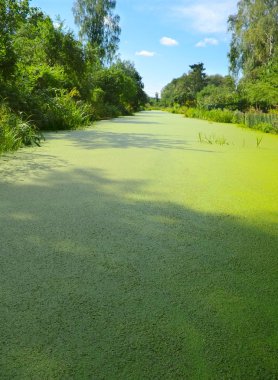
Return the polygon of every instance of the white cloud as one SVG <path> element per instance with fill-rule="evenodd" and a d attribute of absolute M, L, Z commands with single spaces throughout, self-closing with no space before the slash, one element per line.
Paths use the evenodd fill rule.
<path fill-rule="evenodd" d="M 175 17 L 178 17 L 184 20 L 184 21 L 188 26 L 196 31 L 203 33 L 222 33 L 227 31 L 227 20 L 229 15 L 234 13 L 236 6 L 236 2 L 232 0 L 226 1 L 213 1 L 201 0 L 200 2 L 194 3 L 190 5 L 171 8 Z"/>
<path fill-rule="evenodd" d="M 136 52 L 135 55 L 140 56 L 147 57 L 151 57 L 155 56 L 156 53 L 151 51 L 143 50 L 142 51 Z"/>
<path fill-rule="evenodd" d="M 163 37 L 160 39 L 160 43 L 163 45 L 168 46 L 174 46 L 178 45 L 178 41 L 177 41 L 174 39 L 167 37 Z"/>
<path fill-rule="evenodd" d="M 198 42 L 195 46 L 198 47 L 205 47 L 209 45 L 211 45 L 215 46 L 219 44 L 219 41 L 217 39 L 213 38 L 204 38 L 204 39 Z"/>

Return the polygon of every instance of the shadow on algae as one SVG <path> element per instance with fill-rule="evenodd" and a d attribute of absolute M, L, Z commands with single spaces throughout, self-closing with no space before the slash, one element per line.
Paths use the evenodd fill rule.
<path fill-rule="evenodd" d="M 277 354 L 277 254 L 278 240 L 275 225 L 268 224 L 268 231 L 244 224 L 234 216 L 202 213 L 170 202 L 130 199 L 116 195 L 122 192 L 139 192 L 144 182 L 128 180 L 112 181 L 103 170 L 69 170 L 63 174 L 49 173 L 40 183 L 31 184 L 2 183 L 0 213 L 1 235 L 1 313 L 0 320 L 1 354 L 0 379 L 7 379 L 196 379 L 278 379 Z"/>

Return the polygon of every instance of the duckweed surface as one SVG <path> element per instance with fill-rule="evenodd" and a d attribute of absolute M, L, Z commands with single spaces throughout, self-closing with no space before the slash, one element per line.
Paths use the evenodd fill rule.
<path fill-rule="evenodd" d="M 23 149 L 12 156 L 2 156 L 0 160 L 0 285 L 0 379 L 278 379 L 278 323 L 277 282 L 278 254 L 278 137 L 231 126 L 186 119 L 181 116 L 153 111 L 115 120 L 99 122 L 88 130 L 48 134 L 42 148 Z M 213 136 L 213 143 L 201 142 L 198 137 L 200 133 L 204 136 Z"/>

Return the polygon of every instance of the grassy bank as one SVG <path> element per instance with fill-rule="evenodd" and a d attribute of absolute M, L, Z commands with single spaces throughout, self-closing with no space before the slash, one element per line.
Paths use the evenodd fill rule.
<path fill-rule="evenodd" d="M 228 123 L 237 124 L 241 126 L 257 130 L 268 133 L 278 134 L 278 113 L 271 113 L 247 112 L 233 111 L 226 109 L 223 110 L 219 109 L 215 109 L 209 110 L 197 108 L 175 106 L 173 107 L 161 108 L 164 110 L 176 114 L 182 114 L 188 118 L 194 118 L 211 121 L 222 123 Z M 152 107 L 157 109 L 161 107 L 159 107 Z"/>

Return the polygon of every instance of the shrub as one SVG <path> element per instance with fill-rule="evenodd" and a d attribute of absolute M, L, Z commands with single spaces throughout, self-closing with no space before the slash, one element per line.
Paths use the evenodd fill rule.
<path fill-rule="evenodd" d="M 118 117 L 122 114 L 123 114 L 122 110 L 120 110 L 115 106 L 108 103 L 105 103 L 101 102 L 97 104 L 95 103 L 92 107 L 92 114 L 94 119 L 97 120 L 114 118 Z"/>
<path fill-rule="evenodd" d="M 35 144 L 39 146 L 40 142 L 43 137 L 41 133 L 28 121 L 23 121 L 21 117 L 12 112 L 10 108 L 6 104 L 2 103 L 0 106 L 0 153 L 10 150 L 15 150 L 25 145 L 26 146 Z"/>
<path fill-rule="evenodd" d="M 43 102 L 38 98 L 38 105 L 34 116 L 38 125 L 39 125 L 40 129 L 51 130 L 55 130 L 62 129 L 66 130 L 75 129 L 88 125 L 91 119 L 92 113 L 90 106 L 82 101 L 75 101 L 73 98 L 72 93 L 68 93 L 64 90 L 56 90 L 56 93 L 54 97 L 48 96 L 46 93 L 42 99 L 46 100 Z"/>

